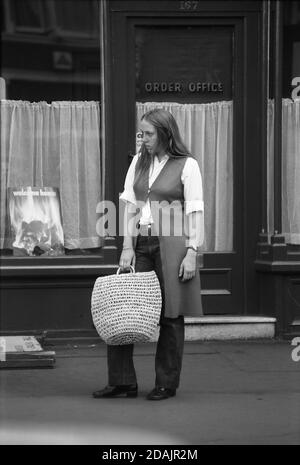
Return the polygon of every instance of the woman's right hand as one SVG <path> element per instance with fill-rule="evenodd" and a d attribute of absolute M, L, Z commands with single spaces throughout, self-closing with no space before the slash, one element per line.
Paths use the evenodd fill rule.
<path fill-rule="evenodd" d="M 124 249 L 123 249 L 120 257 L 119 264 L 120 268 L 123 270 L 129 268 L 131 264 L 134 268 L 135 266 L 135 252 L 133 248 L 128 248 Z"/>

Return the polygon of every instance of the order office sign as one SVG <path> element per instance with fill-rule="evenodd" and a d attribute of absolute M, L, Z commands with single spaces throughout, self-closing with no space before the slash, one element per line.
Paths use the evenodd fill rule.
<path fill-rule="evenodd" d="M 208 102 L 232 99 L 232 90 L 233 30 L 232 26 L 160 26 L 146 27 L 140 26 L 136 27 L 136 92 L 138 101 L 176 101 L 180 103 L 197 102 Z"/>

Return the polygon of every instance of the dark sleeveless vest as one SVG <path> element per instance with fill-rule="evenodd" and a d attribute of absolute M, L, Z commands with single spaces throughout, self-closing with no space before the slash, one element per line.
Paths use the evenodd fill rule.
<path fill-rule="evenodd" d="M 182 171 L 188 157 L 174 158 L 170 157 L 149 189 L 149 172 L 146 172 L 140 179 L 135 178 L 133 187 L 137 201 L 145 202 L 149 198 L 151 211 L 153 218 L 155 230 L 159 239 L 165 292 L 165 316 L 169 318 L 175 318 L 180 315 L 193 316 L 200 316 L 203 314 L 201 297 L 200 278 L 198 269 L 195 277 L 188 281 L 182 283 L 178 276 L 181 263 L 186 254 L 187 236 L 186 219 L 184 213 L 184 189 L 181 180 Z"/>

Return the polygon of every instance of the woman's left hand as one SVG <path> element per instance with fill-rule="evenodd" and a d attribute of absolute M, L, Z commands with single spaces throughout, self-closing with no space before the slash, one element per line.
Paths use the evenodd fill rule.
<path fill-rule="evenodd" d="M 187 253 L 180 266 L 179 273 L 179 277 L 183 279 L 180 280 L 183 282 L 191 279 L 195 276 L 196 272 L 197 253 L 194 251 L 190 249 L 188 249 Z"/>

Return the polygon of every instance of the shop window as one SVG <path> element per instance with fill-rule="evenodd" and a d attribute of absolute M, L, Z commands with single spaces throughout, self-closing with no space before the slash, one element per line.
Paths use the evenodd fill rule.
<path fill-rule="evenodd" d="M 54 2 L 21 0 L 13 2 L 13 16 L 8 2 L 4 3 L 5 17 L 14 22 L 14 28 L 3 28 L 10 33 L 2 36 L 2 85 L 6 100 L 1 100 L 1 172 L 0 219 L 0 249 L 2 255 L 29 257 L 58 257 L 62 255 L 98 255 L 103 245 L 103 239 L 97 235 L 96 226 L 98 216 L 96 212 L 97 205 L 103 198 L 104 175 L 103 170 L 101 103 L 101 78 L 99 22 L 100 18 L 99 3 L 92 0 L 75 0 Z M 94 37 L 80 36 L 62 38 L 58 43 L 56 34 L 47 34 L 42 37 L 35 32 L 51 23 L 56 30 L 63 26 L 65 30 L 77 32 L 83 31 Z M 20 28 L 27 28 L 25 42 L 20 34 Z M 56 17 L 50 5 L 55 6 Z"/>
<path fill-rule="evenodd" d="M 282 2 L 283 14 L 283 36 L 282 85 L 282 134 L 281 201 L 281 232 L 285 237 L 286 243 L 300 246 L 300 117 L 300 1 L 288 1 Z M 275 2 L 271 4 L 270 19 L 270 85 L 268 109 L 268 230 L 271 234 L 276 233 L 274 225 L 274 134 L 274 71 L 275 67 L 274 50 L 275 24 Z"/>
<path fill-rule="evenodd" d="M 282 231 L 285 236 L 287 243 L 300 245 L 300 134 L 300 0 L 283 2 L 283 90 L 282 113 Z"/>

